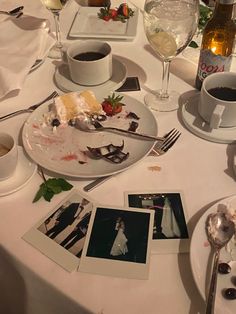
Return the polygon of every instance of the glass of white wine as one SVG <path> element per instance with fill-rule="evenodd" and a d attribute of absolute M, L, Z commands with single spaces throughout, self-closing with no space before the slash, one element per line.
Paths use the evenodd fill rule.
<path fill-rule="evenodd" d="M 41 0 L 42 4 L 50 11 L 52 12 L 54 19 L 55 23 L 56 39 L 56 43 L 52 49 L 50 51 L 48 56 L 55 59 L 61 59 L 62 57 L 62 48 L 63 46 L 61 40 L 60 21 L 60 13 L 61 11 L 66 5 L 70 0 Z"/>
<path fill-rule="evenodd" d="M 162 82 L 162 86 L 160 90 L 150 93 L 145 96 L 145 102 L 151 109 L 159 111 L 172 111 L 178 109 L 178 100 L 179 96 L 178 92 L 168 90 L 169 81 L 170 65 L 172 59 L 185 49 L 190 42 L 198 26 L 199 8 L 199 0 L 146 0 L 144 7 L 144 27 L 147 38 L 151 46 L 157 55 L 161 60 L 163 65 Z"/>

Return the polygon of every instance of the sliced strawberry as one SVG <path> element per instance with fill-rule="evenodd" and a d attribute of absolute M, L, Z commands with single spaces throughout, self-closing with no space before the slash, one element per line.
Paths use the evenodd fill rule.
<path fill-rule="evenodd" d="M 102 107 L 107 116 L 112 116 L 113 114 L 113 108 L 111 104 L 107 101 L 105 101 L 102 103 Z"/>
<path fill-rule="evenodd" d="M 109 9 L 109 16 L 113 19 L 115 19 L 117 17 L 117 13 L 118 14 L 116 9 Z"/>
<path fill-rule="evenodd" d="M 119 15 L 123 15 L 124 17 L 128 17 L 129 15 L 129 8 L 127 4 L 126 3 L 122 3 L 119 7 L 118 9 L 118 13 Z"/>
<path fill-rule="evenodd" d="M 123 3 L 117 8 L 119 9 L 113 9 L 112 10 L 111 5 L 109 0 L 107 4 L 99 10 L 98 15 L 99 18 L 105 20 L 105 21 L 109 21 L 111 19 L 114 21 L 120 21 L 124 23 L 125 23 L 128 18 L 134 15 L 134 11 L 126 4 L 128 3 Z"/>
<path fill-rule="evenodd" d="M 111 96 L 106 97 L 102 103 L 103 110 L 104 110 L 107 116 L 112 116 L 121 112 L 124 105 L 124 104 L 120 102 L 123 98 L 123 96 L 118 95 L 117 97 L 115 94 L 114 92 Z"/>
<path fill-rule="evenodd" d="M 112 18 L 108 15 L 105 15 L 105 17 L 104 15 L 102 19 L 105 21 L 108 21 Z"/>

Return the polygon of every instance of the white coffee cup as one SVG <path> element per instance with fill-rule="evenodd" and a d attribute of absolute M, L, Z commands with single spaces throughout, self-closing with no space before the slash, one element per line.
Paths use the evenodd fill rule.
<path fill-rule="evenodd" d="M 236 73 L 230 72 L 220 72 L 218 73 L 214 73 L 208 76 L 203 82 L 201 90 L 200 97 L 198 105 L 198 111 L 202 118 L 209 124 L 212 129 L 216 129 L 220 127 L 232 127 L 236 126 L 236 99 L 230 100 L 226 100 L 226 92 L 222 90 L 221 93 L 221 97 L 214 93 L 214 97 L 211 93 L 213 93 L 212 89 L 217 89 L 219 93 L 219 88 L 227 88 L 232 89 L 236 92 Z M 225 99 L 220 99 L 223 97 Z"/>
<path fill-rule="evenodd" d="M 13 175 L 15 171 L 17 165 L 18 157 L 18 150 L 17 145 L 13 137 L 9 134 L 1 132 L 0 135 L 0 181 L 7 179 Z"/>
<path fill-rule="evenodd" d="M 67 50 L 67 58 L 69 69 L 70 74 L 72 81 L 80 85 L 91 86 L 99 85 L 107 81 L 111 78 L 112 74 L 112 61 L 111 46 L 107 43 L 102 41 L 92 40 L 88 40 L 81 42 L 76 42 L 70 45 Z M 86 61 L 88 58 L 93 60 Z"/>

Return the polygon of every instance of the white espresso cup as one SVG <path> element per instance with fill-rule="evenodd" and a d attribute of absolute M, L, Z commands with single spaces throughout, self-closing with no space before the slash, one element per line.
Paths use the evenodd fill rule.
<path fill-rule="evenodd" d="M 77 42 L 70 45 L 67 50 L 67 58 L 69 70 L 72 81 L 80 85 L 88 86 L 92 86 L 99 85 L 107 81 L 111 78 L 112 74 L 112 61 L 111 46 L 107 43 L 102 41 L 92 40 L 87 40 L 89 41 Z"/>
<path fill-rule="evenodd" d="M 200 94 L 200 97 L 198 105 L 198 111 L 201 117 L 209 124 L 212 129 L 216 129 L 220 127 L 232 127 L 236 126 L 236 73 L 228 72 L 220 72 L 218 73 L 214 73 L 208 76 L 203 82 Z"/>
<path fill-rule="evenodd" d="M 0 132 L 0 181 L 4 180 L 10 177 L 14 174 L 17 165 L 18 157 L 18 150 L 17 145 L 14 139 L 11 135 L 6 133 Z"/>

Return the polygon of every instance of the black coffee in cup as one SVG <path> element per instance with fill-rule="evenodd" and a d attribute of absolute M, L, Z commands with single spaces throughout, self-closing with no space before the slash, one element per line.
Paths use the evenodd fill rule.
<path fill-rule="evenodd" d="M 105 57 L 105 54 L 104 54 L 100 52 L 90 51 L 91 52 L 86 52 L 80 53 L 74 56 L 73 58 L 79 61 L 95 61 L 101 59 Z"/>
<path fill-rule="evenodd" d="M 223 87 L 216 87 L 208 90 L 208 93 L 214 97 L 221 100 L 226 101 L 236 101 L 236 90 L 235 88 Z"/>
<path fill-rule="evenodd" d="M 4 145 L 0 143 L 0 157 L 1 157 L 7 154 L 10 150 L 9 148 Z"/>

